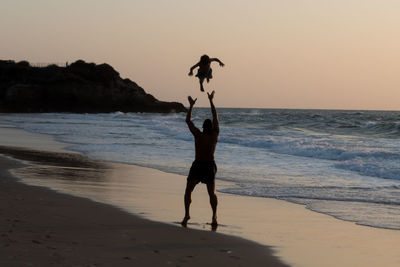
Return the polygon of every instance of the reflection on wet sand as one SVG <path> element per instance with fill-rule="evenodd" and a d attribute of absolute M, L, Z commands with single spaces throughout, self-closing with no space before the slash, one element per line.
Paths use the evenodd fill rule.
<path fill-rule="evenodd" d="M 82 187 L 86 187 L 86 190 L 82 190 L 83 196 L 88 196 L 88 192 L 103 194 L 107 192 L 107 186 L 100 186 L 106 184 L 108 175 L 107 174 L 110 168 L 107 164 L 92 160 L 79 154 L 75 153 L 49 152 L 45 151 L 33 150 L 23 148 L 7 147 L 0 146 L 0 153 L 22 161 L 29 165 L 13 170 L 12 172 L 29 184 L 49 187 L 53 189 L 69 193 L 77 193 Z"/>

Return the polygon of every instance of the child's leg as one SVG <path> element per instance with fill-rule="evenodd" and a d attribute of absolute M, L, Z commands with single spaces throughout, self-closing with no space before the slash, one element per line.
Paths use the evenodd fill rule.
<path fill-rule="evenodd" d="M 210 67 L 210 69 L 207 76 L 207 83 L 209 83 L 210 79 L 214 78 L 213 77 L 212 74 L 212 70 Z"/>
<path fill-rule="evenodd" d="M 205 78 L 199 78 L 200 85 L 200 89 L 203 93 L 204 91 L 203 85 L 204 79 Z"/>

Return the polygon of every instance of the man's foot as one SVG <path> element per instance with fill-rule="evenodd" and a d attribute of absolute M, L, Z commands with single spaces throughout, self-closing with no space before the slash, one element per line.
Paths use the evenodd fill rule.
<path fill-rule="evenodd" d="M 215 216 L 213 219 L 212 217 L 212 221 L 211 225 L 214 226 L 218 226 L 217 218 Z"/>
<path fill-rule="evenodd" d="M 204 89 L 202 85 L 200 88 L 201 92 L 204 92 Z"/>
<path fill-rule="evenodd" d="M 182 226 L 185 227 L 187 226 L 187 223 L 190 218 L 190 216 L 185 216 L 181 223 Z"/>

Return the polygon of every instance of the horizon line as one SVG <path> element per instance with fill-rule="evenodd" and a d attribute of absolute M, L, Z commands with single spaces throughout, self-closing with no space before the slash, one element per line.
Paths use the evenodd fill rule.
<path fill-rule="evenodd" d="M 328 110 L 335 111 L 376 111 L 395 112 L 400 112 L 400 108 L 399 110 L 385 109 L 357 109 L 331 108 L 333 109 L 327 108 L 300 108 L 276 107 L 267 108 L 265 107 L 234 107 L 221 106 L 216 108 L 236 109 L 260 109 L 279 110 L 319 110 L 324 111 Z M 196 106 L 198 107 L 193 107 L 196 108 L 211 108 L 208 106 Z"/>

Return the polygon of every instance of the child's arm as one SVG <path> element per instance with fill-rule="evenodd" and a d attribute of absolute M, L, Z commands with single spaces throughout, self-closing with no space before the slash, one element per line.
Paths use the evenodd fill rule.
<path fill-rule="evenodd" d="M 210 61 L 211 62 L 215 61 L 218 62 L 221 67 L 225 66 L 223 65 L 226 65 L 217 58 L 211 58 Z"/>
<path fill-rule="evenodd" d="M 188 75 L 191 76 L 193 75 L 193 69 L 194 69 L 200 65 L 200 62 L 196 64 L 190 68 L 190 71 Z"/>

